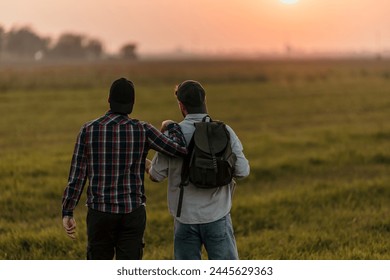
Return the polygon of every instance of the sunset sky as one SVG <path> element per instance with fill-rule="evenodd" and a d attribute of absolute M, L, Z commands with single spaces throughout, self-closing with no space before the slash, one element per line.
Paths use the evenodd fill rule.
<path fill-rule="evenodd" d="M 13 27 L 30 26 L 38 35 L 56 38 L 62 33 L 69 32 L 81 34 L 100 39 L 108 51 L 117 51 L 122 44 L 129 42 L 136 42 L 140 53 L 153 53 L 171 51 L 179 49 L 190 52 L 214 53 L 227 52 L 255 52 L 284 51 L 287 45 L 306 52 L 329 51 L 376 51 L 390 50 L 390 0 L 299 0 L 294 4 L 284 4 L 282 0 L 111 0 L 0 0 L 0 25 L 7 30 Z"/>

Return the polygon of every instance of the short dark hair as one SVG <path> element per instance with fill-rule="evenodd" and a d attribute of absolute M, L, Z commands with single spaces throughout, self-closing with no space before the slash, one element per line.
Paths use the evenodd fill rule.
<path fill-rule="evenodd" d="M 205 95 L 206 95 L 205 91 L 203 87 L 199 82 L 192 80 L 186 80 L 177 86 L 175 92 L 175 96 L 176 94 L 178 100 L 183 104 L 189 113 L 206 113 Z"/>

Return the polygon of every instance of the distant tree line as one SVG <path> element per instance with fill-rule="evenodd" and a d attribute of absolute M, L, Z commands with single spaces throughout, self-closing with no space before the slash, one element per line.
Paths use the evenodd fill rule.
<path fill-rule="evenodd" d="M 35 32 L 28 26 L 17 28 L 12 28 L 7 31 L 0 25 L 0 61 L 5 60 L 55 60 L 62 59 L 85 60 L 97 60 L 109 57 L 114 57 L 124 59 L 137 59 L 137 53 L 136 55 L 137 45 L 134 43 L 128 43 L 123 45 L 119 50 L 117 54 L 109 54 L 105 53 L 103 44 L 99 39 L 91 38 L 87 36 L 74 33 L 65 33 L 60 35 L 58 39 L 54 40 L 48 37 L 42 37 Z"/>

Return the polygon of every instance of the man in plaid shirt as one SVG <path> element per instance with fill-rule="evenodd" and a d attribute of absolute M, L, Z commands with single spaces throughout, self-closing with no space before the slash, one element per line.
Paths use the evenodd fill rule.
<path fill-rule="evenodd" d="M 73 212 L 80 199 L 85 184 L 88 178 L 87 201 L 88 210 L 87 219 L 87 234 L 88 238 L 87 259 L 122 259 L 142 259 L 143 247 L 143 236 L 146 224 L 144 180 L 145 163 L 149 148 L 170 156 L 183 156 L 187 153 L 185 141 L 178 124 L 170 122 L 162 123 L 168 132 L 168 137 L 148 123 L 127 117 L 132 112 L 135 96 L 133 82 L 121 77 L 112 84 L 109 97 L 110 109 L 104 116 L 83 125 L 77 138 L 71 164 L 68 182 L 63 195 L 62 204 L 63 227 L 70 238 L 75 239 L 76 222 L 73 216 Z"/>

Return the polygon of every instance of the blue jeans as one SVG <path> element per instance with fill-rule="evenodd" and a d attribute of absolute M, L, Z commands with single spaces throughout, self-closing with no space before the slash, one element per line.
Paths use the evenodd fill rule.
<path fill-rule="evenodd" d="M 184 224 L 175 220 L 174 241 L 174 256 L 176 260 L 201 260 L 201 248 L 203 244 L 210 260 L 238 260 L 238 255 L 237 248 L 230 213 L 224 217 L 214 222 L 203 224 Z"/>

